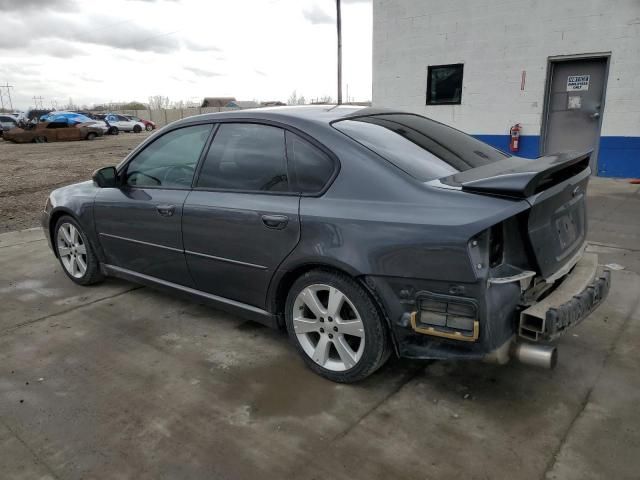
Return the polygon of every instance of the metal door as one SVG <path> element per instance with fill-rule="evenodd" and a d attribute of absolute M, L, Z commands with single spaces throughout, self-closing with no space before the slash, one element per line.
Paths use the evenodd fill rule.
<path fill-rule="evenodd" d="M 550 62 L 550 84 L 548 90 L 546 120 L 545 124 L 543 154 L 549 154 L 568 150 L 581 151 L 593 149 L 592 166 L 596 164 L 602 115 L 607 66 L 607 58 L 592 58 Z"/>

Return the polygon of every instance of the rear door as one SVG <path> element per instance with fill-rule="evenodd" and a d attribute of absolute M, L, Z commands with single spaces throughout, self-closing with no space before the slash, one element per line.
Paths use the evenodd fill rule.
<path fill-rule="evenodd" d="M 299 210 L 300 195 L 291 191 L 285 148 L 285 131 L 279 127 L 254 123 L 221 123 L 216 132 L 210 148 L 203 162 L 194 188 L 185 202 L 183 217 L 183 237 L 187 264 L 198 289 L 226 298 L 263 308 L 269 283 L 277 267 L 298 243 L 300 233 Z"/>
<path fill-rule="evenodd" d="M 180 128 L 166 133 L 149 144 L 121 169 L 119 173 L 123 179 L 121 188 L 104 188 L 99 191 L 95 200 L 94 212 L 96 229 L 109 264 L 115 266 L 190 287 L 193 283 L 187 269 L 184 255 L 181 229 L 183 205 L 191 187 L 196 166 L 213 126 L 206 124 Z"/>

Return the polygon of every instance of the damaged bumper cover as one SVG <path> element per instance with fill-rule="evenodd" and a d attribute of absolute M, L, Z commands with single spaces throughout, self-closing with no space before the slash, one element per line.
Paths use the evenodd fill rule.
<path fill-rule="evenodd" d="M 533 341 L 552 341 L 556 339 L 569 329 L 577 325 L 593 311 L 606 297 L 610 288 L 610 272 L 606 270 L 601 271 L 598 266 L 598 258 L 596 254 L 588 253 L 582 257 L 560 285 L 549 295 L 532 306 L 521 312 L 518 333 L 523 338 Z"/>

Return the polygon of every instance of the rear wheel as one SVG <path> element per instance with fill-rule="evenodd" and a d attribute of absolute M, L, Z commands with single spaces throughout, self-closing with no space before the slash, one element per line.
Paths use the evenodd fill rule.
<path fill-rule="evenodd" d="M 47 140 L 46 137 L 42 136 L 36 136 L 33 141 L 35 143 L 46 143 Z"/>
<path fill-rule="evenodd" d="M 85 234 L 76 220 L 69 216 L 63 216 L 57 221 L 54 232 L 54 243 L 58 257 L 63 268 L 68 277 L 77 284 L 84 285 L 96 284 L 105 278 L 100 271 L 98 260 Z"/>
<path fill-rule="evenodd" d="M 133 128 L 133 132 L 135 133 L 139 133 L 143 130 L 142 129 L 139 125 L 135 125 Z"/>
<path fill-rule="evenodd" d="M 145 130 L 148 131 L 154 130 L 153 129 L 152 125 L 148 124 L 145 126 Z"/>
<path fill-rule="evenodd" d="M 108 133 L 108 134 L 113 135 L 118 135 L 119 133 L 119 129 L 117 127 L 113 126 L 109 128 Z"/>
<path fill-rule="evenodd" d="M 381 315 L 373 299 L 356 281 L 346 275 L 323 270 L 314 270 L 305 274 L 294 283 L 287 298 L 285 316 L 288 332 L 291 340 L 299 351 L 308 367 L 320 375 L 333 381 L 344 383 L 351 383 L 364 379 L 373 373 L 385 363 L 390 353 L 388 333 Z"/>
<path fill-rule="evenodd" d="M 95 132 L 89 132 L 87 135 L 86 139 L 91 141 L 95 139 L 97 135 Z"/>

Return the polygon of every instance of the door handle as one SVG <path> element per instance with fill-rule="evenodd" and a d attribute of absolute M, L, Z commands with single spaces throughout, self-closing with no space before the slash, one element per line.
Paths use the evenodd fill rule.
<path fill-rule="evenodd" d="M 159 205 L 156 207 L 157 211 L 160 215 L 169 217 L 173 215 L 175 212 L 175 205 L 166 205 L 162 204 L 164 205 Z"/>
<path fill-rule="evenodd" d="M 278 229 L 284 229 L 288 223 L 289 217 L 282 215 L 262 215 L 262 221 L 267 228 Z"/>

